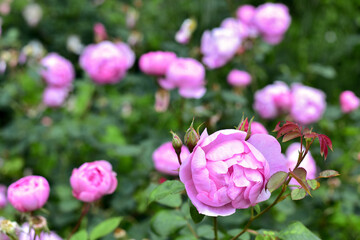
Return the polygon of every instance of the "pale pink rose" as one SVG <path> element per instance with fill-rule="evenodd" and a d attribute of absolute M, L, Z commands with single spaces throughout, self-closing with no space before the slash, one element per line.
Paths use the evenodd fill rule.
<path fill-rule="evenodd" d="M 200 213 L 209 216 L 225 216 L 233 214 L 236 209 L 244 209 L 266 200 L 270 197 L 270 192 L 265 190 L 265 185 L 272 174 L 278 171 L 286 169 L 286 160 L 282 154 L 280 145 L 274 137 L 266 134 L 258 134 L 252 135 L 246 142 L 245 139 L 247 133 L 242 131 L 229 129 L 218 131 L 208 136 L 206 129 L 202 134 L 198 143 L 191 154 L 182 164 L 180 168 L 180 179 L 185 185 L 186 191 L 191 201 Z"/>
<path fill-rule="evenodd" d="M 103 41 L 107 39 L 107 33 L 105 27 L 102 23 L 96 23 L 93 28 L 94 33 L 95 37 L 95 39 L 98 43 L 99 42 Z"/>
<path fill-rule="evenodd" d="M 87 73 L 93 81 L 99 84 L 113 84 L 119 82 L 125 76 L 127 71 L 132 65 L 134 60 L 134 56 L 130 48 L 125 48 L 124 42 L 120 45 L 108 41 L 104 41 L 97 44 L 92 44 L 86 47 L 80 57 L 80 65 Z"/>
<path fill-rule="evenodd" d="M 291 106 L 291 92 L 288 86 L 283 82 L 278 81 L 273 84 L 269 85 L 262 89 L 256 91 L 255 96 L 253 108 L 263 118 L 267 119 L 271 119 L 276 118 L 279 114 L 288 112 Z"/>
<path fill-rule="evenodd" d="M 220 26 L 222 28 L 224 28 L 231 29 L 237 33 L 241 41 L 249 36 L 249 32 L 248 25 L 245 24 L 241 21 L 237 19 L 233 18 L 227 18 L 223 20 Z"/>
<path fill-rule="evenodd" d="M 293 170 L 295 167 L 297 163 L 300 149 L 300 143 L 292 143 L 287 149 L 286 153 L 287 165 L 287 169 L 289 169 Z M 310 152 L 308 152 L 302 163 L 298 166 L 304 168 L 307 172 L 307 179 L 315 179 L 316 177 L 316 164 Z M 299 183 L 294 179 L 293 178 L 290 182 L 291 185 L 299 185 Z M 285 171 L 288 172 L 288 171 L 289 170 Z"/>
<path fill-rule="evenodd" d="M 321 119 L 322 116 L 325 111 L 326 107 L 326 103 L 325 99 L 326 97 L 325 93 L 321 90 L 299 84 L 293 84 L 291 89 L 292 93 L 291 95 L 292 97 L 291 112 L 291 117 L 297 122 L 304 125 L 309 124 L 316 122 Z"/>
<path fill-rule="evenodd" d="M 129 69 L 133 66 L 136 57 L 135 54 L 131 48 L 126 43 L 122 42 L 116 42 L 115 44 L 117 47 L 121 52 L 124 57 L 125 55 L 126 61 L 126 68 Z"/>
<path fill-rule="evenodd" d="M 238 34 L 238 32 L 231 28 L 216 28 L 211 31 L 205 31 L 202 36 L 201 43 L 201 51 L 203 55 L 202 61 L 207 67 L 211 69 L 218 68 L 223 66 L 234 57 L 241 44 L 241 40 Z"/>
<path fill-rule="evenodd" d="M 58 236 L 55 232 L 52 231 L 47 233 L 48 232 L 43 232 L 39 235 L 41 236 L 37 236 L 34 238 L 35 233 L 34 229 L 30 228 L 28 223 L 24 223 L 21 227 L 21 231 L 19 231 L 19 240 L 62 240 L 62 238 Z"/>
<path fill-rule="evenodd" d="M 116 173 L 112 171 L 112 167 L 110 163 L 104 160 L 98 160 L 100 161 L 87 162 L 83 164 L 78 168 L 73 169 L 73 171 L 70 180 L 73 196 L 79 200 L 86 202 L 92 202 L 100 199 L 103 195 L 112 194 L 115 190 L 117 186 L 117 182 Z"/>
<path fill-rule="evenodd" d="M 58 107 L 62 106 L 66 99 L 68 95 L 69 89 L 65 87 L 61 88 L 55 87 L 47 87 L 44 92 L 43 95 L 43 102 L 46 106 L 53 107 Z"/>
<path fill-rule="evenodd" d="M 179 174 L 178 170 L 179 170 L 180 165 L 178 161 L 177 155 L 172 145 L 172 142 L 167 142 L 163 144 L 153 152 L 152 157 L 155 167 L 155 168 L 158 172 L 165 173 L 165 174 L 177 176 Z M 186 160 L 190 153 L 188 149 L 184 146 L 182 146 L 181 151 L 180 158 L 182 162 Z"/>
<path fill-rule="evenodd" d="M 340 101 L 341 109 L 344 113 L 348 113 L 353 111 L 357 109 L 359 107 L 360 103 L 360 99 L 356 96 L 354 92 L 347 90 L 349 91 L 343 91 L 340 95 Z"/>
<path fill-rule="evenodd" d="M 250 84 L 252 79 L 251 75 L 248 72 L 235 69 L 231 70 L 227 77 L 227 82 L 231 85 L 237 87 L 244 87 Z"/>
<path fill-rule="evenodd" d="M 253 20 L 258 30 L 264 38 L 264 40 L 270 44 L 277 44 L 282 40 L 283 36 L 289 27 L 291 22 L 291 17 L 290 17 L 288 8 L 284 4 L 278 3 L 266 3 L 257 7 Z"/>
<path fill-rule="evenodd" d="M 33 176 L 28 176 L 24 177 L 13 183 L 8 187 L 7 194 L 8 200 L 12 205 L 16 209 L 21 212 L 28 212 L 36 210 L 43 207 L 47 201 L 49 196 L 50 190 L 49 183 L 44 177 L 40 176 L 36 176 L 32 175 Z"/>
<path fill-rule="evenodd" d="M 251 132 L 252 136 L 254 134 L 268 134 L 268 131 L 267 130 L 261 123 L 257 122 L 253 121 L 255 122 L 252 122 L 251 127 Z"/>
<path fill-rule="evenodd" d="M 70 85 L 74 79 L 75 74 L 73 66 L 70 61 L 64 58 L 58 54 L 56 53 L 49 53 L 48 55 L 43 58 L 40 62 L 43 68 L 42 68 L 40 73 L 48 85 L 52 86 L 61 87 L 65 87 Z"/>
<path fill-rule="evenodd" d="M 157 52 L 149 52 L 147 53 L 142 55 L 139 60 L 139 66 L 142 72 L 143 72 L 149 75 L 161 76 L 166 74 L 166 72 L 170 64 L 177 58 L 175 53 L 171 52 L 155 51 Z"/>
<path fill-rule="evenodd" d="M 254 6 L 250 5 L 243 5 L 239 7 L 236 12 L 236 17 L 243 22 L 247 24 L 252 24 L 252 21 L 256 11 L 256 8 Z"/>
<path fill-rule="evenodd" d="M 205 69 L 201 63 L 194 59 L 190 58 L 178 58 L 172 62 L 168 68 L 166 74 L 165 79 L 159 79 L 158 81 L 161 87 L 168 90 L 175 88 L 179 88 L 179 93 L 182 97 L 187 98 L 200 98 L 204 95 L 206 91 L 205 84 Z"/>
<path fill-rule="evenodd" d="M 5 185 L 1 185 L 0 183 L 0 209 L 5 207 L 7 204 L 7 199 L 6 195 L 7 189 Z"/>

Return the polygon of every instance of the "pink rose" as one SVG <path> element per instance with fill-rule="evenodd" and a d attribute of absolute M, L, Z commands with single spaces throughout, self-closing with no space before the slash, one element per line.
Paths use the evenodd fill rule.
<path fill-rule="evenodd" d="M 248 72 L 235 69 L 231 70 L 227 77 L 227 82 L 231 85 L 237 87 L 244 87 L 250 84 L 252 79 L 250 74 Z"/>
<path fill-rule="evenodd" d="M 7 199 L 6 195 L 7 189 L 5 185 L 0 185 L 0 209 L 5 207 L 7 204 Z"/>
<path fill-rule="evenodd" d="M 180 168 L 180 180 L 184 183 L 189 198 L 200 213 L 209 216 L 226 216 L 234 213 L 236 209 L 243 209 L 255 205 L 259 202 L 266 200 L 270 197 L 270 192 L 265 190 L 265 185 L 272 174 L 280 170 L 284 170 L 286 162 L 284 157 L 281 153 L 281 147 L 277 140 L 272 136 L 265 134 L 254 134 L 245 142 L 246 132 L 235 130 L 224 130 L 218 131 L 208 136 L 206 129 L 202 134 L 198 143 L 191 154 L 182 164 Z"/>
<path fill-rule="evenodd" d="M 62 238 L 58 236 L 55 232 L 51 231 L 52 232 L 41 232 L 40 237 L 36 236 L 36 238 L 34 238 L 35 233 L 34 229 L 30 229 L 28 222 L 21 225 L 21 231 L 19 231 L 19 240 L 62 240 Z"/>
<path fill-rule="evenodd" d="M 320 120 L 326 108 L 325 93 L 320 90 L 300 84 L 292 84 L 292 96 L 291 115 L 294 120 L 299 123 L 304 125 L 309 124 L 316 122 Z"/>
<path fill-rule="evenodd" d="M 254 6 L 250 5 L 243 5 L 239 7 L 236 12 L 236 17 L 243 22 L 247 24 L 252 24 L 252 21 L 256 11 L 256 8 Z"/>
<path fill-rule="evenodd" d="M 268 134 L 268 131 L 267 130 L 261 123 L 257 122 L 253 121 L 255 122 L 252 122 L 251 127 L 251 132 L 252 136 L 254 134 Z"/>
<path fill-rule="evenodd" d="M 172 52 L 167 52 L 158 51 L 154 52 L 150 52 L 142 55 L 139 60 L 139 66 L 141 70 L 142 71 L 147 74 L 150 75 L 160 76 L 165 75 L 168 68 L 171 63 L 175 60 L 176 60 L 176 54 Z"/>
<path fill-rule="evenodd" d="M 77 169 L 75 168 L 72 173 L 70 180 L 71 186 L 73 190 L 73 196 L 78 199 L 85 202 L 91 202 L 95 201 L 99 199 L 104 195 L 108 194 L 112 194 L 115 190 L 117 186 L 117 182 L 116 173 L 112 171 L 112 167 L 110 163 L 104 160 L 98 160 L 100 161 L 88 162 L 84 163 Z"/>
<path fill-rule="evenodd" d="M 254 103 L 253 109 L 263 118 L 268 119 L 272 119 L 278 116 L 279 114 L 288 112 L 290 108 L 291 104 L 291 93 L 289 87 L 283 82 L 278 81 L 273 84 L 269 85 L 264 88 L 255 92 Z"/>
<path fill-rule="evenodd" d="M 73 66 L 70 61 L 69 61 L 56 53 L 50 53 L 40 61 L 41 64 L 43 68 L 40 73 L 46 82 L 48 84 L 52 86 L 61 87 L 65 87 L 70 85 L 74 78 L 75 74 Z"/>
<path fill-rule="evenodd" d="M 123 43 L 119 43 L 115 44 L 108 41 L 104 41 L 97 44 L 92 44 L 86 47 L 80 57 L 80 65 L 87 73 L 93 81 L 99 84 L 113 84 L 119 82 L 125 76 L 127 71 L 132 65 L 134 61 L 134 55 L 131 49 L 127 45 Z"/>
<path fill-rule="evenodd" d="M 194 59 L 190 58 L 178 58 L 172 62 L 168 68 L 166 74 L 165 79 L 160 79 L 159 82 L 160 86 L 167 90 L 175 88 L 179 88 L 179 93 L 182 97 L 187 98 L 200 98 L 204 95 L 206 91 L 205 84 L 205 69 L 201 63 Z"/>
<path fill-rule="evenodd" d="M 222 28 L 232 29 L 232 30 L 236 32 L 238 36 L 241 41 L 249 36 L 249 30 L 248 25 L 237 19 L 233 18 L 227 18 L 223 20 L 220 26 Z"/>
<path fill-rule="evenodd" d="M 153 152 L 152 157 L 155 167 L 155 169 L 159 172 L 174 176 L 178 175 L 178 170 L 180 166 L 179 162 L 178 161 L 177 155 L 172 145 L 172 142 L 167 142 L 163 144 Z M 182 146 L 181 151 L 180 157 L 182 161 L 187 160 L 186 159 L 190 153 L 188 149 L 184 146 Z"/>
<path fill-rule="evenodd" d="M 270 44 L 278 44 L 282 40 L 283 36 L 289 27 L 291 22 L 291 17 L 290 17 L 288 8 L 284 4 L 278 3 L 266 3 L 257 7 L 256 12 L 253 19 L 255 25 L 264 38 L 264 40 Z"/>
<path fill-rule="evenodd" d="M 201 43 L 201 51 L 203 55 L 202 61 L 207 67 L 211 69 L 218 68 L 224 66 L 227 62 L 231 60 L 236 53 L 241 44 L 241 40 L 239 36 L 239 32 L 231 28 L 216 28 L 211 31 L 205 31 L 202 36 Z"/>
<path fill-rule="evenodd" d="M 49 196 L 50 190 L 49 183 L 44 177 L 40 176 L 26 176 L 11 184 L 8 188 L 7 194 L 8 200 L 12 205 L 16 209 L 21 212 L 28 212 L 36 210 L 43 207 L 47 201 Z"/>
<path fill-rule="evenodd" d="M 68 95 L 69 89 L 65 87 L 61 88 L 55 87 L 47 87 L 44 92 L 43 95 L 43 102 L 46 106 L 53 107 L 58 107 L 62 105 L 65 101 Z"/>
<path fill-rule="evenodd" d="M 354 93 L 354 92 L 347 90 L 349 91 L 345 91 L 340 94 L 340 101 L 341 109 L 344 113 L 348 113 L 353 111 L 357 109 L 358 108 L 360 104 L 360 100 Z"/>
<path fill-rule="evenodd" d="M 295 167 L 297 163 L 300 149 L 300 143 L 293 143 L 288 147 L 286 152 L 287 166 L 287 173 L 289 169 L 293 170 Z M 302 162 L 299 166 L 300 167 L 304 168 L 307 172 L 307 179 L 315 179 L 316 177 L 316 164 L 310 152 L 308 152 L 308 153 Z M 291 185 L 299 185 L 299 183 L 294 179 L 293 178 L 290 182 Z"/>

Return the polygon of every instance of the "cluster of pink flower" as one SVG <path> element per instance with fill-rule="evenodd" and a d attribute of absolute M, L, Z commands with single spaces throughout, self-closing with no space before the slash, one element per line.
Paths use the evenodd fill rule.
<path fill-rule="evenodd" d="M 117 186 L 117 182 L 116 173 L 112 171 L 112 167 L 110 163 L 104 160 L 85 163 L 78 168 L 73 170 L 70 180 L 73 194 L 74 197 L 84 202 L 93 202 L 99 199 L 103 196 L 114 192 Z M 7 188 L 7 197 L 4 185 L 0 187 L 0 207 L 4 207 L 8 200 L 15 209 L 21 212 L 31 212 L 43 207 L 47 201 L 50 193 L 50 187 L 48 182 L 44 177 L 32 175 L 24 177 L 13 183 Z M 45 236 L 43 240 L 48 238 Z"/>
<path fill-rule="evenodd" d="M 144 73 L 158 77 L 158 82 L 161 87 L 167 90 L 178 88 L 181 96 L 185 98 L 200 98 L 206 93 L 205 82 L 205 69 L 203 65 L 195 59 L 189 58 L 178 58 L 175 53 L 158 51 L 156 52 L 151 52 L 141 55 L 139 62 L 139 67 Z"/>
<path fill-rule="evenodd" d="M 321 90 L 317 89 L 297 83 L 292 84 L 291 89 L 283 82 L 278 81 L 273 84 L 269 85 L 255 93 L 253 109 L 263 118 L 268 119 L 274 119 L 281 114 L 289 114 L 297 122 L 301 124 L 310 124 L 319 120 L 322 116 L 326 107 L 325 94 Z"/>
<path fill-rule="evenodd" d="M 263 37 L 264 41 L 270 44 L 277 44 L 281 41 L 291 22 L 291 18 L 288 9 L 285 5 L 278 3 L 266 3 L 256 7 L 249 5 L 244 5 L 238 8 L 236 16 L 238 18 L 226 18 L 221 24 L 219 28 L 204 32 L 201 41 L 201 51 L 203 55 L 203 61 L 206 66 L 211 69 L 222 67 L 229 61 L 230 61 L 243 45 L 244 41 L 249 38 L 254 38 L 260 35 Z"/>
<path fill-rule="evenodd" d="M 56 53 L 50 53 L 41 60 L 42 69 L 40 73 L 47 84 L 47 88 L 45 90 L 43 94 L 43 102 L 46 106 L 53 107 L 58 107 L 62 105 L 65 101 L 71 88 L 74 78 L 75 74 L 73 66 L 68 60 Z"/>
<path fill-rule="evenodd" d="M 285 156 L 281 152 L 281 148 L 279 142 L 273 137 L 267 134 L 266 129 L 259 123 L 252 123 L 252 130 L 251 137 L 245 142 L 246 132 L 237 130 L 223 130 L 215 132 L 214 134 L 208 135 L 206 129 L 202 134 L 199 141 L 191 154 L 184 146 L 181 152 L 181 167 L 178 162 L 176 154 L 170 142 L 161 145 L 153 154 L 153 160 L 156 168 L 159 172 L 171 175 L 179 175 L 181 180 L 185 185 L 187 193 L 192 202 L 199 212 L 208 216 L 226 216 L 234 213 L 236 209 L 243 209 L 255 205 L 259 202 L 267 200 L 270 196 L 270 192 L 265 190 L 265 186 L 270 176 L 279 171 L 289 172 L 289 169 L 294 169 L 298 160 L 298 154 L 300 147 L 300 143 L 294 143 L 288 147 Z M 299 167 L 306 168 L 308 180 L 315 178 L 316 170 L 316 163 L 309 152 Z M 290 184 L 297 185 L 296 180 L 292 180 Z"/>

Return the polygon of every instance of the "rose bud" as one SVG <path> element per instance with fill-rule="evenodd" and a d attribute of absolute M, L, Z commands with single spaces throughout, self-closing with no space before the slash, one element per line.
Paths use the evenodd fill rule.
<path fill-rule="evenodd" d="M 360 103 L 360 99 L 351 91 L 345 91 L 340 94 L 340 103 L 342 112 L 347 113 L 349 113 L 355 110 L 359 107 Z"/>
<path fill-rule="evenodd" d="M 227 78 L 227 82 L 231 85 L 235 87 L 244 87 L 248 86 L 251 82 L 252 79 L 250 74 L 249 73 L 245 71 L 241 71 L 236 69 L 234 69 L 228 74 Z"/>
<path fill-rule="evenodd" d="M 73 171 L 70 180 L 73 196 L 79 200 L 86 202 L 93 202 L 99 199 L 104 195 L 113 193 L 117 187 L 117 183 L 116 173 L 112 171 L 112 167 L 110 163 L 104 160 L 98 160 L 100 161 L 87 162 L 81 165 L 78 169 L 76 167 Z"/>
<path fill-rule="evenodd" d="M 175 53 L 171 52 L 156 51 L 154 52 L 149 52 L 145 54 L 142 55 L 139 60 L 139 66 L 142 72 L 149 75 L 160 76 L 165 75 L 168 68 L 171 63 L 177 58 Z"/>
<path fill-rule="evenodd" d="M 8 188 L 7 194 L 9 202 L 11 203 L 14 208 L 21 212 L 28 212 L 36 210 L 43 207 L 47 201 L 49 196 L 50 190 L 49 184 L 47 180 L 41 176 L 34 176 L 30 176 L 24 177 L 15 182 L 11 184 Z"/>

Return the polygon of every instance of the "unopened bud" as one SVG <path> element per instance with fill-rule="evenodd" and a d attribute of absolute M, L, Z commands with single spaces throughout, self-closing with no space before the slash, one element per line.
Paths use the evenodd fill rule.
<path fill-rule="evenodd" d="M 186 132 L 185 135 L 184 140 L 185 144 L 188 148 L 190 152 L 192 152 L 197 143 L 200 139 L 200 135 L 198 131 L 194 129 L 193 125 L 193 121 L 190 126 Z"/>
<path fill-rule="evenodd" d="M 183 144 L 181 140 L 177 134 L 172 131 L 169 133 L 171 133 L 173 137 L 172 141 L 172 145 L 175 150 L 176 153 L 179 154 L 181 153 L 181 149 Z"/>
<path fill-rule="evenodd" d="M 32 216 L 29 221 L 30 225 L 35 231 L 36 235 L 38 235 L 42 232 L 49 232 L 49 230 L 47 224 L 47 219 L 42 216 Z"/>
<path fill-rule="evenodd" d="M 124 239 L 122 238 L 126 237 L 126 232 L 125 230 L 120 228 L 116 228 L 113 235 L 114 235 L 115 239 Z"/>

